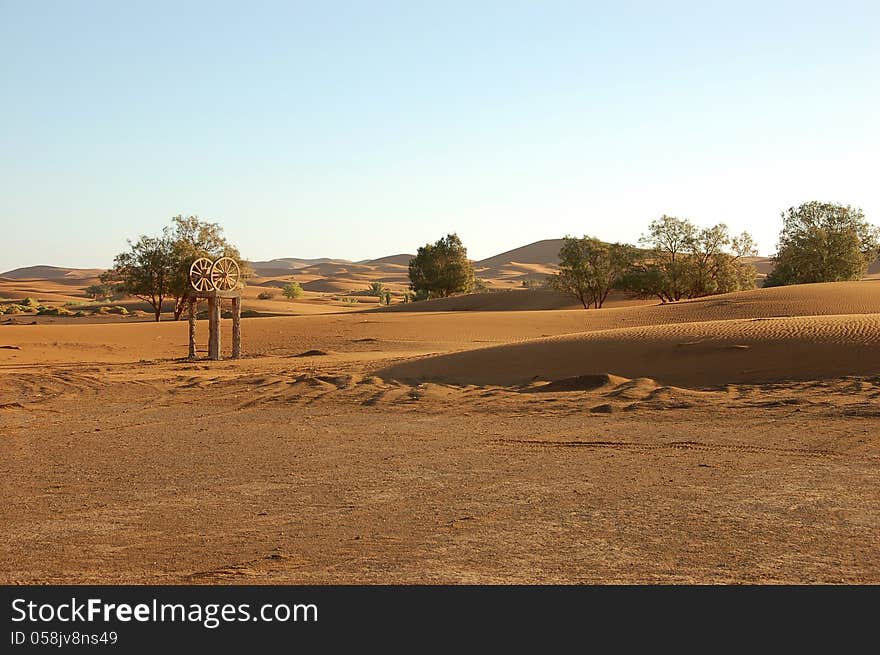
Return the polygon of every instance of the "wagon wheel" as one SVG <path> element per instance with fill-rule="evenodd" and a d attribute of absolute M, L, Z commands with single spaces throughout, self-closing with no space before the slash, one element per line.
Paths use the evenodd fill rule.
<path fill-rule="evenodd" d="M 210 272 L 210 279 L 215 289 L 219 291 L 228 291 L 238 288 L 240 277 L 240 270 L 236 261 L 228 257 L 221 257 L 212 266 Z"/>
<path fill-rule="evenodd" d="M 190 267 L 189 280 L 192 287 L 197 292 L 205 292 L 213 290 L 214 286 L 211 279 L 211 273 L 213 262 L 209 259 L 204 257 L 195 260 Z"/>

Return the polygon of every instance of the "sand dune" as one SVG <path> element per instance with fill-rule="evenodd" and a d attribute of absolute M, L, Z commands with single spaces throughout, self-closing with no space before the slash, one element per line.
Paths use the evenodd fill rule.
<path fill-rule="evenodd" d="M 571 296 L 547 289 L 521 289 L 514 288 L 499 291 L 469 294 L 409 303 L 396 304 L 379 308 L 384 312 L 428 312 L 451 311 L 525 311 L 582 309 L 582 305 Z M 607 308 L 656 304 L 656 301 L 635 299 L 620 293 L 612 293 L 604 305 Z"/>
<path fill-rule="evenodd" d="M 414 381 L 429 380 L 458 384 L 524 385 L 535 379 L 554 380 L 586 375 L 612 374 L 627 377 L 650 377 L 666 384 L 701 387 L 735 383 L 832 378 L 847 375 L 872 375 L 880 372 L 880 360 L 876 355 L 880 338 L 880 281 L 845 282 L 754 290 L 665 305 L 614 308 L 584 312 L 584 329 L 575 334 L 403 363 L 377 373 L 383 378 Z"/>
<path fill-rule="evenodd" d="M 580 307 L 579 303 L 568 296 L 557 292 L 541 290 L 510 290 L 490 293 L 478 293 L 404 304 L 398 304 L 384 307 L 379 311 L 388 312 L 426 312 L 449 311 L 519 311 L 561 309 L 574 309 Z"/>
<path fill-rule="evenodd" d="M 415 255 L 403 253 L 401 254 L 392 255 L 370 260 L 363 260 L 356 263 L 360 264 L 371 265 L 373 266 L 385 264 L 389 264 L 408 268 L 410 260 L 415 257 Z"/>
<path fill-rule="evenodd" d="M 482 349 L 407 362 L 376 372 L 383 379 L 406 381 L 432 381 L 445 383 L 512 386 L 525 385 L 536 380 L 559 380 L 588 375 L 610 374 L 630 378 L 652 378 L 661 383 L 695 388 L 714 387 L 730 384 L 777 382 L 787 380 L 821 380 L 850 375 L 880 375 L 880 314 L 718 321 L 619 329 L 578 334 Z"/>
<path fill-rule="evenodd" d="M 563 239 L 546 239 L 513 249 L 485 259 L 476 261 L 475 268 L 492 268 L 502 266 L 511 262 L 526 262 L 538 264 L 558 264 L 558 254 L 563 244 Z"/>
<path fill-rule="evenodd" d="M 0 274 L 0 278 L 5 278 L 8 280 L 49 280 L 61 282 L 67 282 L 75 284 L 82 280 L 96 278 L 102 271 L 102 269 L 83 269 L 67 268 L 44 265 L 33 266 L 16 269 Z"/>

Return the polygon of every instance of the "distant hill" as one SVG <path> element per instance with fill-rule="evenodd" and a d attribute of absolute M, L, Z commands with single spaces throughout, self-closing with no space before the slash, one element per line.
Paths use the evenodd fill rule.
<path fill-rule="evenodd" d="M 531 264 L 558 265 L 559 260 L 558 254 L 563 244 L 563 239 L 547 239 L 539 241 L 475 262 L 475 268 L 493 268 L 513 262 Z"/>
<path fill-rule="evenodd" d="M 57 281 L 76 281 L 93 278 L 97 277 L 104 270 L 100 269 L 84 269 L 68 268 L 45 265 L 35 265 L 37 266 L 24 267 L 11 270 L 0 274 L 0 277 L 12 280 L 39 279 Z"/>
<path fill-rule="evenodd" d="M 366 265 L 373 265 L 390 264 L 408 267 L 410 260 L 414 258 L 416 255 L 408 254 L 398 254 L 382 257 L 383 258 L 363 260 L 356 262 L 357 264 Z"/>
<path fill-rule="evenodd" d="M 264 276 L 270 276 L 289 275 L 298 270 L 311 266 L 323 264 L 350 264 L 349 260 L 327 258 L 308 259 L 289 257 L 263 261 L 253 261 L 249 262 L 254 271 L 259 275 Z"/>

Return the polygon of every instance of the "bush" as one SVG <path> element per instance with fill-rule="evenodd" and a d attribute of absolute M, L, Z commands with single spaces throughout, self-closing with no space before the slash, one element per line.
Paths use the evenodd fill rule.
<path fill-rule="evenodd" d="M 36 298 L 28 297 L 23 300 L 21 304 L 28 308 L 35 309 L 39 307 L 39 302 Z"/>
<path fill-rule="evenodd" d="M 53 316 L 70 316 L 74 313 L 70 311 L 63 307 L 55 307 L 39 306 L 37 313 L 38 315 Z"/>
<path fill-rule="evenodd" d="M 259 293 L 257 297 L 260 300 L 270 300 L 274 298 L 275 294 L 273 291 L 267 290 Z"/>
<path fill-rule="evenodd" d="M 282 288 L 283 295 L 289 299 L 295 299 L 300 298 L 303 294 L 303 290 L 299 283 L 295 281 L 291 281 Z"/>
<path fill-rule="evenodd" d="M 0 307 L 0 313 L 7 314 L 19 314 L 26 313 L 32 311 L 32 308 L 21 304 L 11 304 Z"/>

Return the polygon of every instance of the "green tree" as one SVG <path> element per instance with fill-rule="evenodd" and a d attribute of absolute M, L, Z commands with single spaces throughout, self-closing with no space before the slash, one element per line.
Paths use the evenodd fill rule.
<path fill-rule="evenodd" d="M 381 299 L 385 294 L 385 288 L 383 282 L 371 282 L 369 289 L 369 294 L 372 296 L 378 297 Z"/>
<path fill-rule="evenodd" d="M 723 223 L 712 227 L 699 230 L 690 246 L 690 252 L 686 255 L 685 275 L 687 291 L 686 295 L 691 298 L 754 288 L 756 275 L 755 267 L 742 260 L 745 257 L 757 255 L 752 237 L 746 231 L 736 237 L 730 237 L 728 227 Z"/>
<path fill-rule="evenodd" d="M 473 266 L 468 258 L 466 249 L 457 235 L 453 233 L 437 241 L 419 248 L 416 256 L 410 260 L 409 267 L 410 286 L 416 293 L 416 297 L 430 298 L 435 297 L 447 297 L 453 294 L 470 291 L 474 286 L 474 275 Z"/>
<path fill-rule="evenodd" d="M 642 296 L 656 296 L 664 302 L 674 302 L 686 297 L 691 298 L 753 288 L 756 272 L 743 258 L 755 254 L 754 241 L 747 232 L 732 238 L 725 223 L 701 229 L 688 220 L 664 215 L 650 224 L 647 232 L 639 241 L 648 248 L 647 255 L 634 264 L 621 281 L 622 287 Z"/>
<path fill-rule="evenodd" d="M 795 284 L 856 280 L 864 276 L 870 263 L 875 260 L 880 250 L 880 235 L 877 228 L 867 222 L 861 209 L 835 204 L 812 201 L 795 208 L 790 208 L 782 214 L 783 226 L 779 239 L 773 272 L 767 278 L 764 286 L 777 286 Z"/>
<path fill-rule="evenodd" d="M 289 299 L 296 299 L 301 297 L 304 293 L 302 288 L 300 284 L 295 281 L 291 281 L 282 287 L 282 291 L 283 295 Z"/>
<path fill-rule="evenodd" d="M 697 227 L 688 220 L 664 215 L 649 224 L 648 232 L 640 238 L 640 243 L 651 251 L 651 259 L 642 268 L 644 278 L 638 286 L 651 286 L 655 291 L 650 295 L 657 295 L 664 301 L 677 301 L 686 295 L 688 288 L 686 265 L 687 254 L 693 249 L 697 236 Z"/>
<path fill-rule="evenodd" d="M 636 249 L 629 245 L 617 243 L 609 244 L 588 236 L 581 238 L 566 236 L 559 254 L 559 272 L 550 280 L 554 288 L 579 300 L 585 309 L 592 306 L 598 309 L 602 307 L 610 291 L 617 286 L 631 267 L 636 257 Z"/>
<path fill-rule="evenodd" d="M 153 309 L 156 322 L 160 321 L 162 304 L 171 292 L 171 280 L 174 274 L 177 261 L 174 256 L 172 243 L 166 234 L 161 237 L 142 236 L 135 242 L 128 241 L 129 250 L 116 256 L 113 268 L 101 275 L 101 281 L 107 284 L 111 284 L 123 293 L 137 297 L 150 304 Z"/>

